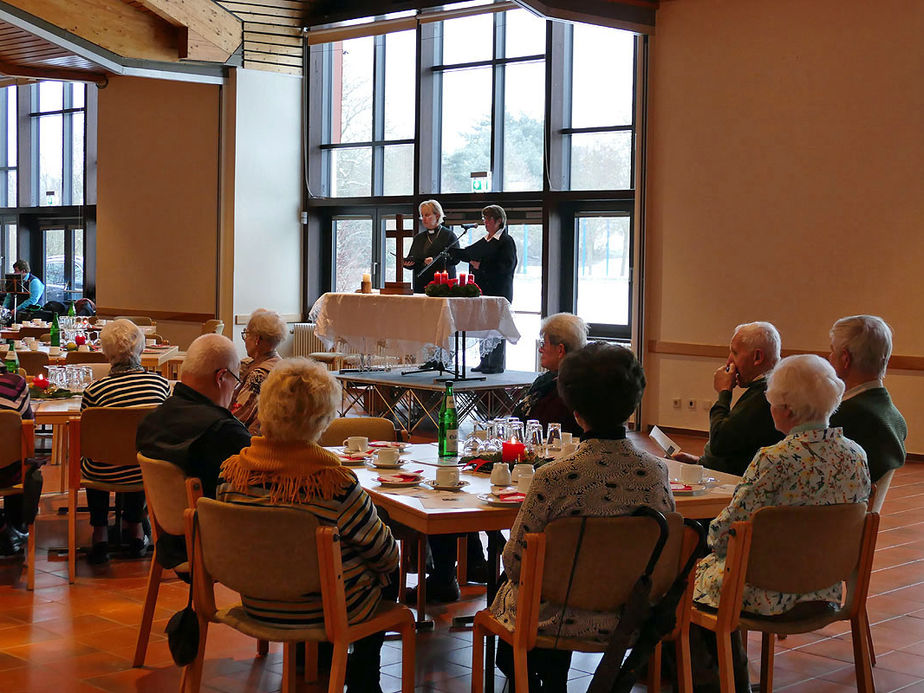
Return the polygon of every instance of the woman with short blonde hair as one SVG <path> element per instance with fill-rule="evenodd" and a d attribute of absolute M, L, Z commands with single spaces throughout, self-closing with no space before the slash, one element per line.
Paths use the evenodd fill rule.
<path fill-rule="evenodd" d="M 398 548 L 389 528 L 381 521 L 371 500 L 350 470 L 341 466 L 339 456 L 317 445 L 318 438 L 335 416 L 340 394 L 340 384 L 323 366 L 304 357 L 281 360 L 263 383 L 259 413 L 263 436 L 253 436 L 250 446 L 223 462 L 217 499 L 225 502 L 296 509 L 314 514 L 323 524 L 336 526 L 339 534 L 349 623 L 361 622 L 373 615 L 383 598 L 395 598 L 394 575 L 398 564 Z M 243 609 L 254 619 L 300 627 L 324 624 L 320 595 L 306 595 L 302 601 L 276 604 L 242 595 Z M 378 691 L 380 652 L 385 633 L 376 633 L 354 643 L 347 665 L 347 691 Z"/>
<path fill-rule="evenodd" d="M 242 360 L 240 382 L 233 395 L 231 411 L 246 426 L 252 435 L 260 435 L 260 424 L 258 413 L 262 385 L 272 370 L 280 360 L 276 349 L 284 340 L 288 332 L 287 325 L 276 312 L 264 309 L 259 309 L 253 312 L 242 334 L 248 358 Z"/>

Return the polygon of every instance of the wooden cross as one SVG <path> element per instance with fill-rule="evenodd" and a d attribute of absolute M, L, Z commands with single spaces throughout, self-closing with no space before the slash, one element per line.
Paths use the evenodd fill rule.
<path fill-rule="evenodd" d="M 385 293 L 400 293 L 412 294 L 413 290 L 410 282 L 405 282 L 403 277 L 404 269 L 403 263 L 404 257 L 404 248 L 403 241 L 407 238 L 413 238 L 414 234 L 413 224 L 406 229 L 404 225 L 405 216 L 401 214 L 397 214 L 395 218 L 397 227 L 393 230 L 386 229 L 385 233 L 386 239 L 395 238 L 396 270 L 396 276 L 393 282 L 385 281 L 385 287 L 382 292 Z"/>

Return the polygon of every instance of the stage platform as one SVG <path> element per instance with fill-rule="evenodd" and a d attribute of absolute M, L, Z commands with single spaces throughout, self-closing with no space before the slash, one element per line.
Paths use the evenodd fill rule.
<path fill-rule="evenodd" d="M 358 404 L 368 415 L 388 418 L 409 434 L 427 423 L 435 427 L 446 383 L 435 380 L 442 376 L 436 371 L 403 375 L 400 369 L 391 371 L 351 372 L 335 374 L 343 388 L 341 416 L 345 416 Z M 462 381 L 453 383 L 459 422 L 470 416 L 483 420 L 509 415 L 538 375 L 534 372 L 506 371 L 504 373 L 486 375 L 484 380 Z"/>

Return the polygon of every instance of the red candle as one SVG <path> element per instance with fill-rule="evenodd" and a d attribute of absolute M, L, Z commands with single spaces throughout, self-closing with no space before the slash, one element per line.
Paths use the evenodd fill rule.
<path fill-rule="evenodd" d="M 525 444 L 518 441 L 510 441 L 502 443 L 502 458 L 503 462 L 513 462 L 521 460 L 523 458 L 525 451 Z"/>
<path fill-rule="evenodd" d="M 467 277 L 469 276 L 465 273 L 460 273 L 458 279 L 459 286 L 460 285 L 466 285 L 468 280 Z"/>
<path fill-rule="evenodd" d="M 449 280 L 449 276 L 448 271 L 444 271 L 442 274 L 442 283 L 444 284 L 448 284 Z"/>
<path fill-rule="evenodd" d="M 468 284 L 475 284 L 475 279 L 473 274 L 469 274 L 468 277 Z"/>

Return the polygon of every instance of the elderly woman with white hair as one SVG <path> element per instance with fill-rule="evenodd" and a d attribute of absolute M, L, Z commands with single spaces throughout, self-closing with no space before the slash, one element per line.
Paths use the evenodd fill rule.
<path fill-rule="evenodd" d="M 139 361 L 145 345 L 145 338 L 140 328 L 128 319 L 118 319 L 106 324 L 100 334 L 101 348 L 111 365 L 109 374 L 88 386 L 82 394 L 81 410 L 90 407 L 129 407 L 156 406 L 163 402 L 169 394 L 169 382 L 159 374 L 146 372 Z M 88 558 L 93 565 L 108 562 L 108 523 L 109 493 L 88 488 L 86 492 L 93 532 L 92 545 Z M 123 512 L 123 530 L 129 538 L 129 556 L 139 558 L 147 552 L 148 542 L 141 525 L 145 512 L 144 492 L 121 493 Z M 83 458 L 81 462 L 82 475 L 89 479 L 114 483 L 141 484 L 141 469 L 136 466 L 114 466 L 95 463 L 92 459 Z"/>
<path fill-rule="evenodd" d="M 248 358 L 241 361 L 240 383 L 236 388 L 231 407 L 232 413 L 246 426 L 252 435 L 260 435 L 260 424 L 257 416 L 261 386 L 280 359 L 277 349 L 287 335 L 287 325 L 276 312 L 260 308 L 252 313 L 247 325 L 242 333 Z"/>
<path fill-rule="evenodd" d="M 523 420 L 537 419 L 545 429 L 550 422 L 562 423 L 562 430 L 579 436 L 583 433 L 570 409 L 561 398 L 558 391 L 558 369 L 566 355 L 583 348 L 587 343 L 588 326 L 581 317 L 568 313 L 557 313 L 542 320 L 539 333 L 542 338 L 542 343 L 539 348 L 540 358 L 540 366 L 548 371 L 536 378 L 527 393 L 514 410 L 513 415 Z"/>
<path fill-rule="evenodd" d="M 829 428 L 829 419 L 839 402 L 845 387 L 829 363 L 816 355 L 797 355 L 782 359 L 770 375 L 766 395 L 776 427 L 785 436 L 782 441 L 759 450 L 748 467 L 729 504 L 709 526 L 709 544 L 713 552 L 698 565 L 694 595 L 696 602 L 718 608 L 729 534 L 733 522 L 748 520 L 754 512 L 763 507 L 787 505 L 823 505 L 864 502 L 869 498 L 871 485 L 866 456 L 862 448 L 852 440 L 845 438 L 841 428 Z M 742 610 L 762 615 L 778 615 L 791 610 L 797 603 L 809 601 L 841 602 L 841 583 L 807 595 L 772 592 L 745 584 Z"/>
<path fill-rule="evenodd" d="M 397 545 L 390 531 L 379 517 L 369 495 L 362 489 L 352 471 L 340 465 L 339 458 L 316 443 L 335 415 L 340 399 L 340 384 L 323 366 L 304 358 L 282 359 L 263 384 L 259 414 L 263 435 L 252 438 L 251 445 L 223 462 L 217 498 L 225 502 L 299 509 L 315 515 L 321 523 L 336 526 L 340 535 L 347 608 L 350 624 L 369 619 L 391 586 L 390 599 L 395 594 L 392 576 L 398 565 Z M 308 595 L 302 602 L 271 603 L 242 596 L 242 607 L 255 619 L 300 626 L 324 623 L 320 595 Z M 379 692 L 379 662 L 384 633 L 377 633 L 355 643 L 347 665 L 347 691 L 354 693 Z"/>

